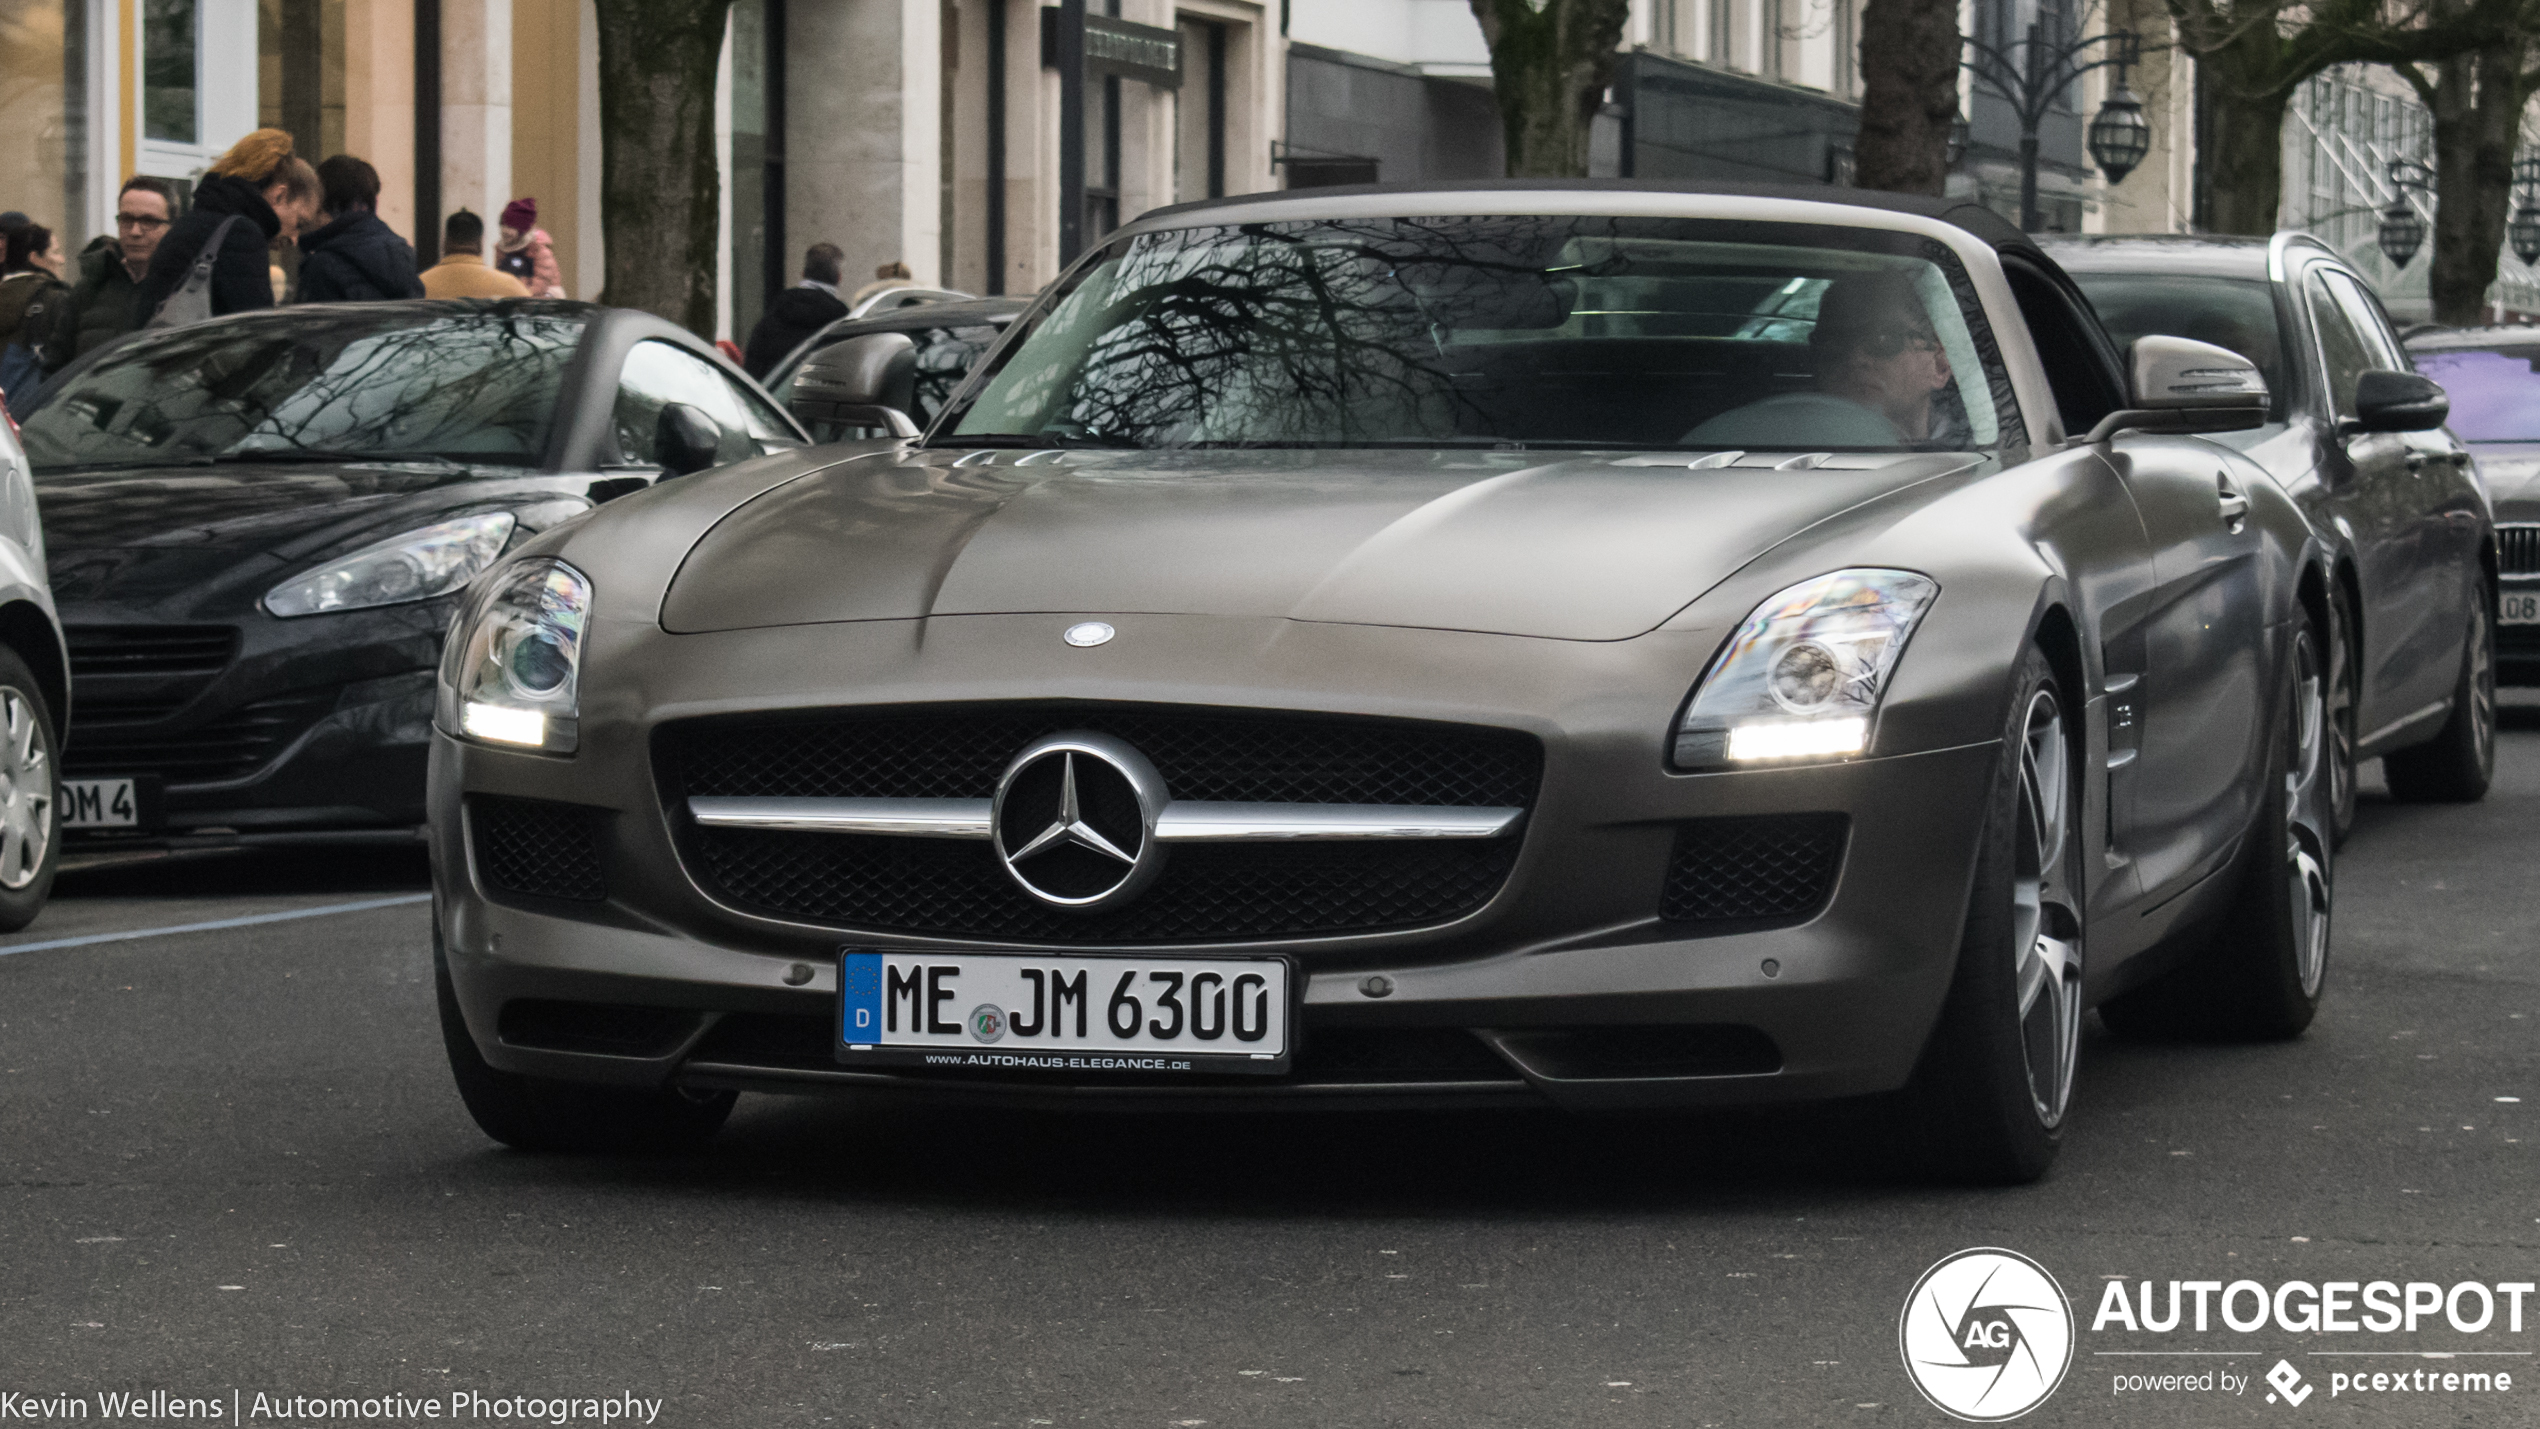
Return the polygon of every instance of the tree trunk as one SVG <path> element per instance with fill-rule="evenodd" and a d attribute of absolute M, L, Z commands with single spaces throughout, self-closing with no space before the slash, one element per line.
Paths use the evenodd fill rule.
<path fill-rule="evenodd" d="M 1539 8 L 1525 0 L 1470 0 L 1492 56 L 1495 89 L 1505 136 L 1507 176 L 1514 178 L 1587 176 L 1590 127 L 1612 77 L 1618 45 L 1629 13 L 1628 0 L 1543 0 Z"/>
<path fill-rule="evenodd" d="M 1861 122 L 1856 145 L 1856 182 L 1861 188 L 1938 196 L 1944 192 L 1950 127 L 1958 115 L 1961 40 L 1956 0 L 1867 0 L 1860 19 Z"/>
<path fill-rule="evenodd" d="M 2208 231 L 2216 234 L 2268 236 L 2277 228 L 2282 188 L 2282 130 L 2291 97 L 2288 89 L 2252 95 L 2239 91 L 2226 79 L 2213 85 L 2205 95 L 2210 106 L 2212 146 L 2197 157 L 2208 185 Z"/>
<path fill-rule="evenodd" d="M 602 220 L 606 257 L 602 303 L 650 311 L 709 339 L 714 331 L 720 193 L 715 147 L 714 102 L 717 68 L 731 0 L 595 0 L 602 156 Z"/>
<path fill-rule="evenodd" d="M 2519 69 L 2529 42 L 2517 33 L 2442 63 L 2432 97 L 2437 165 L 2437 204 L 2429 288 L 2436 322 L 2459 327 L 2484 323 L 2487 293 L 2494 282 L 2511 203 L 2512 162 L 2525 91 Z"/>

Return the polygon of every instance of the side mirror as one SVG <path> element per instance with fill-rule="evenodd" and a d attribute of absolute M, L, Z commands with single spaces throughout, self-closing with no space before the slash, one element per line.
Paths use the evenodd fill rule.
<path fill-rule="evenodd" d="M 673 402 L 665 405 L 657 416 L 654 449 L 666 476 L 682 476 L 711 467 L 717 463 L 722 440 L 721 429 L 699 409 L 689 404 Z"/>
<path fill-rule="evenodd" d="M 2356 393 L 2356 415 L 2350 429 L 2367 432 L 2402 432 L 2427 430 L 2441 426 L 2449 415 L 2448 395 L 2440 385 L 2417 373 L 2378 369 L 2360 373 Z"/>
<path fill-rule="evenodd" d="M 816 431 L 823 426 L 880 427 L 895 437 L 915 437 L 920 431 L 907 413 L 914 404 L 916 345 L 903 333 L 873 333 L 836 342 L 807 356 L 794 375 L 789 408 L 804 425 Z"/>
<path fill-rule="evenodd" d="M 2242 430 L 2262 425 L 2267 417 L 2268 389 L 2260 369 L 2244 355 L 2216 345 L 2163 335 L 2147 335 L 2136 340 L 2131 351 L 2131 407 L 2106 415 L 2084 440 L 2098 443 L 2124 430 L 2176 433 Z"/>

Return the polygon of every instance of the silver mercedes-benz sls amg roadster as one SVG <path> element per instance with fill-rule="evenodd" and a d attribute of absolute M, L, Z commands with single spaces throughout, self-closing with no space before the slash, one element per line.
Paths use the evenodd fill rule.
<path fill-rule="evenodd" d="M 888 1090 L 1051 1104 L 1530 1104 L 1624 1108 L 1887 1097 L 1905 1142 L 1951 1176 L 2003 1182 L 2043 1173 L 2067 1116 L 2084 1009 L 2133 1034 L 2286 1037 L 2312 1019 L 2329 953 L 2333 847 L 2323 763 L 2326 561 L 2300 510 L 2260 467 L 2200 435 L 2264 421 L 2264 378 L 2236 353 L 2152 335 L 2119 352 L 2069 279 L 1986 210 L 1825 190 L 1698 190 L 1588 182 L 1310 190 L 1163 209 L 1107 237 L 1020 318 L 921 436 L 771 455 L 630 495 L 525 545 L 475 582 L 446 645 L 430 779 L 442 1017 L 460 1091 L 487 1132 L 518 1147 L 666 1145 L 711 1135 L 740 1091 Z M 822 395 L 891 430 L 909 346 L 888 333 L 823 354 Z M 2404 430 L 2442 421 L 2440 389 L 2393 372 L 2358 420 Z M 2482 581 L 2483 517 L 2422 552 L 2443 580 Z"/>

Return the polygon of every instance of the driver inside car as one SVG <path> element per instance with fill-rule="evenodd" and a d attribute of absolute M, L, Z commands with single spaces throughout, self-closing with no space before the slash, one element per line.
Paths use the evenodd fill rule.
<path fill-rule="evenodd" d="M 1800 442 L 1845 447 L 1890 447 L 1964 441 L 1966 435 L 1953 390 L 1954 374 L 1913 280 L 1900 272 L 1872 272 L 1835 279 L 1824 289 L 1809 339 L 1815 390 L 1775 394 L 1723 413 L 1700 424 L 1682 439 L 1686 445 L 1717 447 L 1772 446 Z"/>

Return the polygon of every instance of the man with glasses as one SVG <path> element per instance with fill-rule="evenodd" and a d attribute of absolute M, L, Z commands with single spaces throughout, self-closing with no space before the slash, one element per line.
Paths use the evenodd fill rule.
<path fill-rule="evenodd" d="M 1686 435 L 1688 445 L 1727 447 L 1883 447 L 1963 443 L 1969 436 L 1953 389 L 1954 377 L 1944 348 L 1913 280 L 1900 272 L 1871 272 L 1834 279 L 1823 290 L 1809 340 L 1814 391 L 1777 394 L 1718 415 Z"/>
<path fill-rule="evenodd" d="M 115 237 L 94 239 L 80 255 L 78 278 L 60 308 L 42 355 L 48 371 L 53 371 L 113 339 L 141 327 L 149 314 L 137 310 L 138 284 L 174 218 L 174 191 L 163 179 L 137 175 L 127 181 L 118 197 Z"/>

